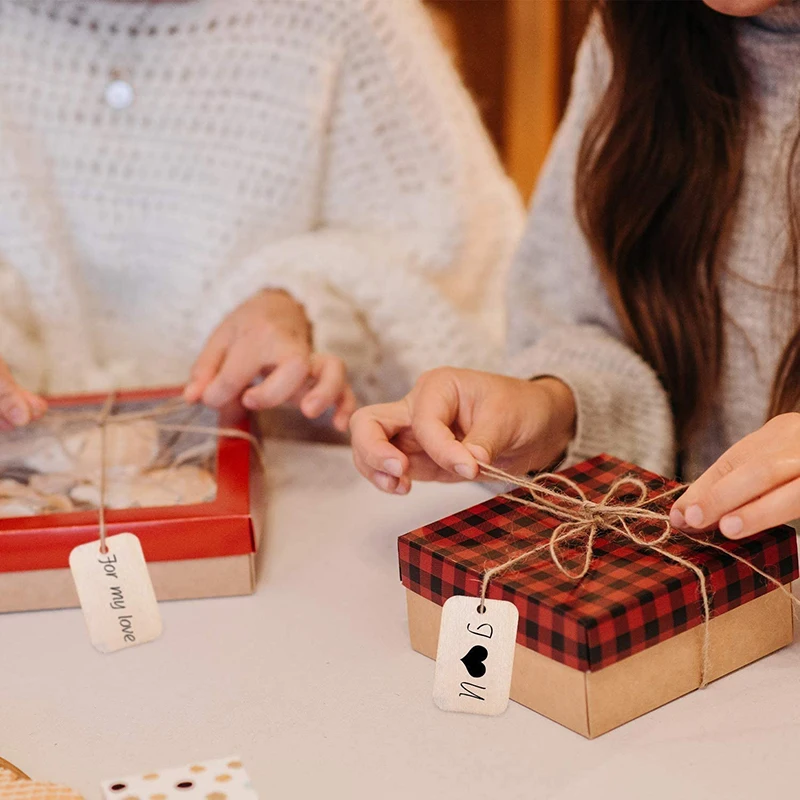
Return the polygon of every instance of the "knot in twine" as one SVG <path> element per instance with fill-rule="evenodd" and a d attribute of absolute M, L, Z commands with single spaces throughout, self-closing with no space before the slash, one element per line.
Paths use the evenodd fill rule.
<path fill-rule="evenodd" d="M 481 585 L 479 610 L 483 610 L 490 581 L 498 575 L 534 556 L 547 550 L 554 565 L 566 577 L 577 582 L 587 575 L 591 568 L 596 537 L 602 533 L 615 533 L 637 546 L 651 550 L 691 571 L 697 577 L 703 613 L 703 637 L 700 671 L 700 688 L 707 686 L 710 673 L 710 642 L 711 598 L 705 573 L 699 566 L 665 548 L 673 537 L 682 537 L 700 546 L 716 550 L 738 561 L 782 591 L 797 607 L 800 602 L 783 584 L 744 558 L 706 539 L 699 539 L 673 527 L 666 513 L 647 507 L 684 490 L 687 485 L 680 485 L 651 497 L 645 481 L 630 475 L 615 480 L 600 500 L 590 500 L 578 482 L 558 473 L 541 473 L 531 478 L 515 476 L 488 464 L 478 462 L 482 474 L 530 491 L 530 499 L 504 493 L 503 498 L 548 514 L 561 521 L 546 541 L 485 571 Z M 584 549 L 582 563 L 577 569 L 569 567 L 559 551 L 559 545 L 567 540 Z M 648 536 L 635 531 L 630 525 L 644 522 L 653 524 L 658 530 L 655 534 Z M 552 487 L 555 482 L 562 490 Z"/>

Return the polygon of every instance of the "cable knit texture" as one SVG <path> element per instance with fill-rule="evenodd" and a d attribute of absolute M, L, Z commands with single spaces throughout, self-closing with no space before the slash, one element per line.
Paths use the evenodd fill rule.
<path fill-rule="evenodd" d="M 577 154 L 585 126 L 608 81 L 612 64 L 598 19 L 594 20 L 580 50 L 568 111 L 555 140 L 535 194 L 526 233 L 512 268 L 509 301 L 509 345 L 512 353 L 511 372 L 520 376 L 555 375 L 572 387 L 578 406 L 577 434 L 567 455 L 571 462 L 605 451 L 665 474 L 675 472 L 675 436 L 668 397 L 653 370 L 624 343 L 620 325 L 575 216 L 574 184 Z M 726 353 L 722 385 L 710 423 L 689 444 L 684 463 L 686 478 L 695 478 L 730 446 L 765 422 L 771 385 L 779 357 L 795 327 L 789 294 L 775 291 L 778 272 L 787 248 L 786 170 L 789 146 L 796 134 L 800 107 L 800 2 L 782 4 L 762 15 L 738 22 L 741 47 L 752 71 L 758 103 L 758 117 L 747 144 L 744 182 L 731 237 L 722 289 L 725 318 Z"/>
<path fill-rule="evenodd" d="M 0 0 L 0 29 L 0 353 L 27 387 L 55 392 L 183 382 L 208 333 L 238 304 L 263 287 L 284 287 L 305 305 L 315 327 L 316 346 L 345 358 L 362 401 L 382 400 L 403 393 L 419 371 L 445 362 L 491 368 L 501 336 L 504 269 L 523 225 L 518 197 L 500 168 L 473 106 L 440 48 L 424 10 L 412 0 L 195 0 L 151 4 L 103 0 Z M 104 91 L 115 70 L 131 83 L 137 96 L 131 107 L 115 111 L 104 100 Z"/>

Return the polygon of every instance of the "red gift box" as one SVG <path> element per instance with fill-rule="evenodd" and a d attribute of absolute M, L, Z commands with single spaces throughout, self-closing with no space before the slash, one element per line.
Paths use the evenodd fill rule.
<path fill-rule="evenodd" d="M 694 571 L 628 539 L 602 532 L 595 541 L 590 571 L 578 582 L 559 571 L 545 549 L 491 580 L 486 597 L 514 602 L 520 613 L 512 697 L 588 736 L 597 735 L 699 686 L 705 617 L 698 577 Z M 542 544 L 562 521 L 542 511 L 501 496 L 399 537 L 400 577 L 407 590 L 412 646 L 427 655 L 435 657 L 440 607 L 453 594 L 479 595 L 484 571 Z M 675 534 L 664 548 L 700 568 L 705 576 L 711 605 L 711 678 L 718 677 L 792 641 L 792 616 L 789 598 L 755 570 L 724 553 Z M 713 543 L 742 558 L 784 585 L 799 577 L 795 531 L 785 526 L 736 542 L 713 538 Z M 677 484 L 604 454 L 562 473 L 580 486 L 589 500 L 599 500 L 620 477 L 631 475 L 644 481 L 652 498 Z M 560 545 L 567 559 L 578 563 L 586 551 L 575 541 Z M 646 539 L 662 532 L 651 522 L 639 523 L 635 532 Z M 550 683 L 550 695 L 527 686 L 544 674 Z M 673 500 L 664 497 L 654 507 L 664 512 Z M 679 679 L 669 680 L 669 670 L 685 670 Z M 525 499 L 528 490 L 516 489 L 510 496 Z M 519 676 L 520 671 L 532 674 L 529 683 Z"/>
<path fill-rule="evenodd" d="M 212 501 L 193 504 L 104 510 L 108 535 L 131 531 L 140 539 L 159 600 L 222 596 L 251 593 L 255 586 L 255 559 L 263 517 L 262 472 L 252 444 L 244 439 L 219 436 L 216 451 L 216 496 Z M 67 564 L 72 548 L 99 537 L 99 516 L 97 510 L 79 510 L 32 516 L 0 519 L 0 612 L 78 606 L 78 600 Z M 117 407 L 145 406 L 179 396 L 180 389 L 159 389 L 116 393 L 110 422 Z M 48 399 L 52 409 L 102 408 L 108 397 L 104 395 L 79 395 Z M 227 415 L 211 425 L 250 433 L 248 417 Z"/>

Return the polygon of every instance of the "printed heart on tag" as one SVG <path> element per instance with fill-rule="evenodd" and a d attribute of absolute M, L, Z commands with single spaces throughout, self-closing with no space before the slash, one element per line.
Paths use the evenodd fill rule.
<path fill-rule="evenodd" d="M 485 675 L 486 671 L 486 667 L 484 663 L 488 655 L 487 648 L 477 645 L 472 647 L 469 651 L 461 660 L 470 675 L 474 678 L 479 678 Z"/>

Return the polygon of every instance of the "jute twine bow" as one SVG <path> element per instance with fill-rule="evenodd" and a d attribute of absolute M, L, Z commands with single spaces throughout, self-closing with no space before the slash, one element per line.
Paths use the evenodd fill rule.
<path fill-rule="evenodd" d="M 558 473 L 542 473 L 530 478 L 515 476 L 493 466 L 479 462 L 481 473 L 490 478 L 506 482 L 530 492 L 530 500 L 505 493 L 504 498 L 555 517 L 560 523 L 546 541 L 485 571 L 481 585 L 479 610 L 483 610 L 489 583 L 498 575 L 545 551 L 549 551 L 549 555 L 557 569 L 570 580 L 579 581 L 591 570 L 595 540 L 599 534 L 613 532 L 638 546 L 651 550 L 691 571 L 697 577 L 703 613 L 703 639 L 701 656 L 700 687 L 706 687 L 710 674 L 710 637 L 711 599 L 706 575 L 699 566 L 665 548 L 673 537 L 682 537 L 700 546 L 716 550 L 741 563 L 779 589 L 798 607 L 800 602 L 783 584 L 742 557 L 706 539 L 700 539 L 672 527 L 667 514 L 647 507 L 686 489 L 682 485 L 648 498 L 648 487 L 642 480 L 633 476 L 624 476 L 614 481 L 600 500 L 590 500 L 577 482 Z M 559 554 L 559 544 L 570 540 L 584 551 L 582 565 L 577 569 L 570 569 Z M 631 528 L 633 524 L 647 522 L 659 526 L 660 531 L 651 536 L 642 535 Z"/>
<path fill-rule="evenodd" d="M 108 552 L 106 541 L 107 529 L 105 516 L 106 496 L 106 473 L 107 469 L 106 430 L 109 424 L 122 424 L 144 420 L 153 420 L 160 430 L 204 434 L 220 438 L 238 438 L 249 442 L 259 460 L 262 470 L 266 471 L 266 464 L 259 440 L 250 433 L 234 428 L 219 427 L 165 422 L 157 419 L 191 407 L 181 398 L 172 398 L 148 410 L 114 413 L 117 392 L 113 391 L 108 394 L 100 413 L 92 411 L 60 412 L 71 421 L 83 419 L 94 422 L 100 429 L 100 461 L 99 500 L 98 504 L 100 551 L 103 555 Z"/>

